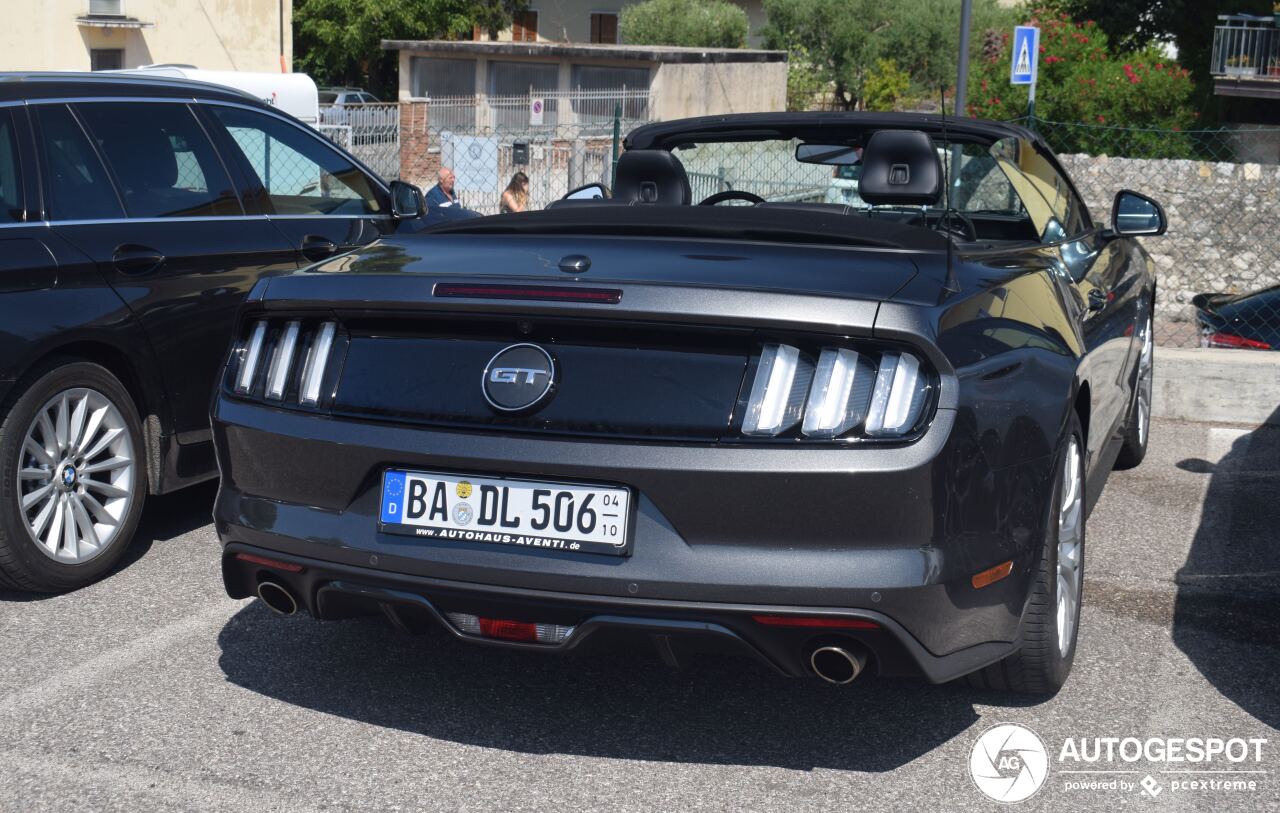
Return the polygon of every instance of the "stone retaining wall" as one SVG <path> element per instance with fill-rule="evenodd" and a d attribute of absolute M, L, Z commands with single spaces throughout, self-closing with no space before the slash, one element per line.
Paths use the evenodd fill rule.
<path fill-rule="evenodd" d="M 1114 193 L 1126 187 L 1150 196 L 1162 203 L 1170 222 L 1167 235 L 1142 239 L 1157 265 L 1159 276 L 1158 314 L 1173 322 L 1194 320 L 1189 301 L 1200 292 L 1248 292 L 1280 283 L 1280 166 L 1179 160 L 1134 159 L 1062 154 L 1059 158 L 1081 193 L 1096 221 L 1109 221 Z"/>

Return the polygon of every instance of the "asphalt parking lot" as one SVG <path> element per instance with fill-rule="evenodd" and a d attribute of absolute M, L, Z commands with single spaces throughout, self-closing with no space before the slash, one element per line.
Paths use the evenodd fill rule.
<path fill-rule="evenodd" d="M 258 601 L 232 601 L 223 595 L 209 514 L 212 486 L 150 501 L 135 551 L 115 577 L 68 596 L 36 598 L 0 592 L 0 808 L 7 810 L 598 810 L 991 809 L 968 777 L 968 757 L 978 735 L 998 722 L 1015 722 L 1038 732 L 1052 756 L 1048 780 L 1023 809 L 1110 808 L 1276 810 L 1280 803 L 1280 430 L 1157 422 L 1150 456 L 1140 469 L 1115 474 L 1089 525 L 1085 618 L 1074 674 L 1061 694 L 1046 702 L 1016 701 L 967 688 L 866 679 L 844 688 L 781 679 L 750 661 L 706 660 L 672 673 L 648 652 L 590 659 L 554 658 L 466 646 L 436 634 L 411 639 L 374 618 L 324 623 L 272 616 Z M 1261 764 L 1115 764 L 1126 774 L 1066 775 L 1055 754 L 1067 737 L 1267 737 Z M 1254 790 L 1177 790 L 1193 768 L 1260 770 L 1231 776 L 1256 782 Z M 1149 773 L 1161 790 L 1068 790 L 1065 783 L 1082 778 L 1136 782 Z"/>

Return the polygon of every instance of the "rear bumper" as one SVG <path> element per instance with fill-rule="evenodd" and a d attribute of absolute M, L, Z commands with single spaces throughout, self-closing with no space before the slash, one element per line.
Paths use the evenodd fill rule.
<path fill-rule="evenodd" d="M 222 571 L 228 595 L 238 598 L 252 596 L 259 582 L 268 579 L 286 586 L 307 612 L 317 619 L 338 619 L 382 611 L 403 625 L 426 619 L 460 639 L 485 645 L 561 654 L 619 642 L 651 646 L 673 666 L 690 652 L 712 652 L 750 656 L 789 678 L 811 675 L 807 655 L 818 646 L 855 642 L 870 652 L 872 668 L 879 674 L 921 676 L 934 683 L 949 681 L 1002 658 L 1017 648 L 1015 643 L 984 643 L 939 657 L 928 652 L 893 618 L 872 610 L 833 611 L 829 608 L 666 601 L 561 593 L 473 584 L 397 574 L 280 554 L 268 547 L 231 543 L 223 550 Z M 444 615 L 453 610 L 485 616 L 571 625 L 575 631 L 561 644 L 533 644 L 477 637 L 460 632 Z M 753 615 L 818 615 L 835 619 L 858 619 L 878 625 L 876 629 L 839 629 L 770 627 L 753 621 Z M 237 553 L 265 557 L 301 567 L 301 572 L 288 572 L 237 558 Z"/>
<path fill-rule="evenodd" d="M 1015 647 L 1048 512 L 1053 462 L 1047 457 L 992 470 L 955 412 L 941 409 L 920 441 L 900 447 L 803 449 L 594 442 L 449 431 L 377 422 L 336 419 L 221 398 L 214 404 L 213 427 L 222 480 L 213 518 L 227 551 L 242 545 L 311 562 L 299 589 L 308 608 L 325 614 L 316 597 L 328 582 L 399 591 L 434 607 L 440 589 L 477 598 L 506 593 L 611 615 L 719 625 L 787 673 L 797 673 L 797 641 L 788 633 L 791 656 L 777 654 L 771 631 L 741 625 L 752 612 L 847 614 L 877 620 L 906 655 L 885 663 L 910 664 L 931 679 L 944 680 L 996 659 Z M 394 536 L 377 531 L 380 476 L 389 467 L 558 481 L 618 484 L 633 488 L 635 509 L 632 551 L 623 557 Z M 261 574 L 228 564 L 228 585 L 234 596 L 251 595 Z M 971 587 L 972 575 L 1012 559 L 1013 575 L 980 590 Z"/>

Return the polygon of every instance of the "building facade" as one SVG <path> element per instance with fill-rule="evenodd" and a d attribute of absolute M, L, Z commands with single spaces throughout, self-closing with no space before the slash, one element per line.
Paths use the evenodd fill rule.
<path fill-rule="evenodd" d="M 190 64 L 202 69 L 268 72 L 288 71 L 292 60 L 292 0 L 75 0 L 6 0 L 5 7 L 11 12 L 0 30 L 0 70 L 109 70 L 161 63 Z"/>
<path fill-rule="evenodd" d="M 499 41 L 533 42 L 537 41 L 594 44 L 616 44 L 626 41 L 620 26 L 621 10 L 643 0 L 532 0 L 525 12 L 517 15 L 512 26 L 496 35 Z M 761 40 L 760 31 L 768 20 L 761 0 L 730 0 L 746 12 L 749 24 L 748 47 L 759 47 Z M 481 31 L 475 31 L 474 40 L 488 39 Z"/>

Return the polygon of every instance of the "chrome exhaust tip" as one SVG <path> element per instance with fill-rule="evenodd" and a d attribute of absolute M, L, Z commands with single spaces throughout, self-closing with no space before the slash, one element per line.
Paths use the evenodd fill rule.
<path fill-rule="evenodd" d="M 276 582 L 267 580 L 259 583 L 257 589 L 257 595 L 267 607 L 277 614 L 284 616 L 290 616 L 295 614 L 298 608 L 296 599 L 288 588 Z"/>
<path fill-rule="evenodd" d="M 860 675 L 866 664 L 866 654 L 859 649 L 852 650 L 837 646 L 823 646 L 813 650 L 809 659 L 812 670 L 823 680 L 834 685 L 844 685 L 850 683 Z"/>

